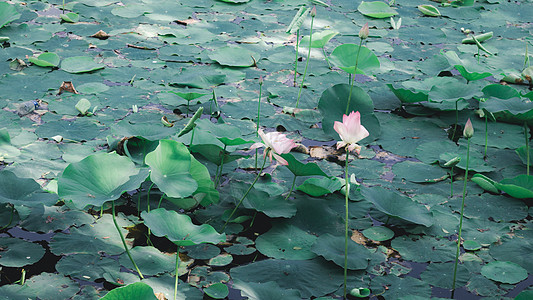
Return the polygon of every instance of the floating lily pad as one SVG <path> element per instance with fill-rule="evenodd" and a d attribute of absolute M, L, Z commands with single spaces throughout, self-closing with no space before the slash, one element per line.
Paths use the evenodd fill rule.
<path fill-rule="evenodd" d="M 99 64 L 94 61 L 94 58 L 85 56 L 77 56 L 73 57 L 65 58 L 61 64 L 61 69 L 69 73 L 83 73 L 95 71 L 104 68 L 104 64 Z"/>
<path fill-rule="evenodd" d="M 313 245 L 311 250 L 315 253 L 323 257 L 327 260 L 332 261 L 340 267 L 344 267 L 344 260 L 345 256 L 344 251 L 345 242 L 344 237 L 336 236 L 329 234 L 324 234 L 317 239 Z M 366 269 L 368 265 L 368 261 L 370 260 L 370 252 L 363 246 L 358 244 L 351 240 L 348 240 L 348 259 L 347 268 L 351 270 L 357 270 Z"/>
<path fill-rule="evenodd" d="M 291 225 L 283 224 L 274 227 L 267 232 L 259 236 L 256 240 L 256 247 L 258 251 L 267 256 L 278 259 L 299 260 L 308 260 L 317 256 L 311 251 L 311 247 L 317 238 L 317 237 Z"/>
<path fill-rule="evenodd" d="M 498 282 L 514 284 L 520 282 L 528 277 L 528 272 L 523 268 L 517 264 L 512 262 L 506 261 L 494 261 L 484 265 L 481 269 L 481 274 L 487 278 Z"/>
<path fill-rule="evenodd" d="M 39 244 L 26 241 L 20 239 L 3 237 L 0 240 L 0 265 L 7 267 L 21 267 L 33 264 L 37 262 L 44 256 L 45 252 L 44 248 Z"/>
<path fill-rule="evenodd" d="M 212 285 L 211 285 L 203 290 L 209 297 L 216 299 L 223 299 L 227 297 L 229 293 L 229 289 L 228 288 L 225 284 L 221 283 L 216 283 Z"/>
<path fill-rule="evenodd" d="M 263 282 L 245 282 L 241 280 L 236 279 L 234 282 L 233 287 L 240 290 L 243 295 L 252 298 L 268 300 L 276 300 L 280 299 L 289 300 L 300 300 L 301 298 L 300 294 L 297 290 L 291 289 L 282 289 L 277 283 L 273 281 Z"/>
<path fill-rule="evenodd" d="M 45 193 L 41 188 L 39 184 L 32 179 L 28 178 L 20 178 L 12 172 L 7 170 L 0 170 L 0 203 L 10 203 L 14 205 L 22 205 L 30 207 L 34 206 L 38 206 L 43 204 L 48 205 L 54 205 L 58 200 L 56 195 Z"/>
<path fill-rule="evenodd" d="M 393 8 L 384 2 L 380 1 L 366 2 L 362 1 L 360 5 L 358 6 L 357 10 L 366 16 L 374 18 L 387 18 L 399 14 Z"/>
<path fill-rule="evenodd" d="M 66 22 L 71 23 L 75 23 L 79 21 L 79 16 L 78 14 L 73 12 L 68 12 L 70 13 L 62 14 L 60 15 L 61 19 Z"/>
<path fill-rule="evenodd" d="M 363 230 L 363 232 L 362 232 L 364 236 L 372 240 L 377 241 L 385 241 L 390 239 L 394 237 L 394 232 L 390 229 L 386 227 L 382 226 L 374 226 Z"/>
<path fill-rule="evenodd" d="M 209 54 L 209 58 L 217 62 L 221 65 L 236 67 L 249 67 L 255 64 L 260 58 L 259 54 L 241 47 L 230 46 L 227 46 L 216 49 L 213 53 Z"/>

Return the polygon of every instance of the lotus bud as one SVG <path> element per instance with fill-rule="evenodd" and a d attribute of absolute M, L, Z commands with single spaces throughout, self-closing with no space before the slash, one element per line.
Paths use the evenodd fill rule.
<path fill-rule="evenodd" d="M 313 7 L 310 13 L 311 17 L 313 17 L 313 19 L 316 15 L 316 6 L 313 6 Z"/>
<path fill-rule="evenodd" d="M 359 33 L 359 37 L 364 40 L 365 39 L 367 39 L 369 35 L 369 28 L 368 21 L 361 29 Z"/>
<path fill-rule="evenodd" d="M 463 136 L 468 139 L 472 137 L 474 133 L 473 125 L 472 124 L 470 119 L 468 119 L 463 132 Z"/>
<path fill-rule="evenodd" d="M 259 79 L 259 84 L 262 85 L 263 83 L 263 76 L 261 75 Z"/>

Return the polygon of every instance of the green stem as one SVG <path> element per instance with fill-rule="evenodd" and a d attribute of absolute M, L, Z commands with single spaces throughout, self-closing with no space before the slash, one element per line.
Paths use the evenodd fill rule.
<path fill-rule="evenodd" d="M 526 147 L 527 162 L 526 167 L 528 177 L 529 175 L 530 157 L 529 142 L 528 129 L 527 122 L 524 122 L 524 131 Z"/>
<path fill-rule="evenodd" d="M 260 124 L 260 112 L 261 104 L 262 86 L 262 82 L 260 82 L 260 86 L 258 102 L 257 120 L 256 125 L 256 137 L 258 136 L 258 132 Z M 257 164 L 258 160 L 257 155 L 258 157 L 258 149 L 256 149 L 255 159 L 255 163 L 254 168 L 257 169 Z"/>
<path fill-rule="evenodd" d="M 147 192 L 147 212 L 150 212 L 150 192 L 153 187 L 155 183 L 152 183 L 149 188 Z"/>
<path fill-rule="evenodd" d="M 451 193 L 450 198 L 454 197 L 453 196 L 453 168 L 454 168 L 452 165 L 450 174 L 451 184 Z"/>
<path fill-rule="evenodd" d="M 250 229 L 252 227 L 255 221 L 257 214 L 257 210 L 254 214 L 254 216 L 253 216 L 249 226 Z"/>
<path fill-rule="evenodd" d="M 196 127 L 192 129 L 191 139 L 190 142 L 189 146 L 192 146 L 193 145 L 193 141 L 195 133 L 195 129 Z"/>
<path fill-rule="evenodd" d="M 296 49 L 295 66 L 293 82 L 293 85 L 296 86 L 297 68 L 298 63 L 299 49 L 299 28 L 296 33 Z"/>
<path fill-rule="evenodd" d="M 350 186 L 348 171 L 348 167 L 349 151 L 347 146 L 346 150 L 345 173 L 345 227 L 345 233 L 344 266 L 344 275 L 343 292 L 343 296 L 346 300 L 347 288 L 347 274 L 348 242 L 348 224 L 349 212 L 348 207 L 349 201 L 348 203 L 349 197 L 349 184 Z"/>
<path fill-rule="evenodd" d="M 463 191 L 462 198 L 462 202 L 460 215 L 460 219 L 458 236 L 456 253 L 455 260 L 453 280 L 452 289 L 452 299 L 455 291 L 456 281 L 457 269 L 459 257 L 461 241 L 463 220 L 466 192 L 467 183 L 468 179 L 469 163 L 470 140 L 469 137 L 467 140 L 467 159 L 465 173 Z"/>
<path fill-rule="evenodd" d="M 285 200 L 286 201 L 288 200 L 294 188 L 296 179 L 297 176 L 295 175 L 290 189 L 289 192 L 286 197 Z"/>
<path fill-rule="evenodd" d="M 133 259 L 129 250 L 127 246 L 126 242 L 118 224 L 116 220 L 115 213 L 115 204 L 113 200 L 112 202 L 112 216 L 114 224 L 119 234 L 125 250 L 130 260 L 135 268 L 141 279 L 145 279 L 144 278 L 141 272 Z"/>
<path fill-rule="evenodd" d="M 254 180 L 248 189 L 242 197 L 235 208 L 233 210 L 225 223 L 222 228 L 221 231 L 225 231 L 224 230 L 228 223 L 231 219 L 244 200 L 255 184 L 259 178 L 262 171 L 263 170 L 267 160 L 266 155 L 265 155 L 263 163 L 261 168 Z M 271 151 L 270 149 L 266 149 L 265 151 Z"/>
<path fill-rule="evenodd" d="M 346 115 L 348 114 L 351 100 L 352 91 L 356 76 L 355 75 L 357 71 L 359 55 L 360 53 L 360 49 L 362 45 L 363 39 L 360 39 L 360 42 L 358 50 L 356 57 L 355 67 L 353 77 L 351 73 L 350 76 L 350 88 L 348 100 L 345 113 Z"/>
<path fill-rule="evenodd" d="M 320 48 L 322 49 L 325 59 L 328 64 L 330 70 L 332 68 L 327 55 L 325 51 L 325 48 L 324 47 Z"/>
<path fill-rule="evenodd" d="M 227 145 L 224 145 L 224 148 L 222 152 L 222 157 L 221 161 L 220 170 L 215 179 L 215 188 L 217 187 L 222 173 L 222 171 L 224 164 L 225 154 Z"/>
<path fill-rule="evenodd" d="M 458 99 L 455 103 L 456 120 L 454 127 L 454 129 L 452 137 L 452 141 L 455 141 L 455 137 L 457 129 L 458 119 Z"/>
<path fill-rule="evenodd" d="M 488 118 L 486 113 L 485 116 L 485 141 L 484 154 L 484 158 L 487 158 L 487 153 L 488 137 Z"/>
<path fill-rule="evenodd" d="M 297 99 L 296 108 L 298 108 L 299 102 L 304 84 L 307 71 L 310 58 L 310 56 L 312 40 L 313 26 L 314 18 L 313 16 L 311 22 L 310 37 L 308 51 L 305 69 L 304 68 L 304 72 Z"/>
<path fill-rule="evenodd" d="M 163 198 L 163 194 L 162 194 L 158 203 L 157 209 L 158 207 L 159 209 L 162 202 Z"/>
<path fill-rule="evenodd" d="M 179 254 L 179 246 L 178 246 L 176 255 L 175 270 L 175 277 L 174 294 L 174 300 L 177 300 L 177 293 L 179 281 L 178 275 L 179 269 L 179 261 L 180 263 Z"/>

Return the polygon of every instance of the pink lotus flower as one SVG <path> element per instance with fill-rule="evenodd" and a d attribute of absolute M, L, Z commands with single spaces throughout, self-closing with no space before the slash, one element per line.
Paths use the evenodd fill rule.
<path fill-rule="evenodd" d="M 355 150 L 358 155 L 360 152 L 361 147 L 355 143 L 369 136 L 369 133 L 364 126 L 361 125 L 360 114 L 359 112 L 352 112 L 348 115 L 343 115 L 343 123 L 335 121 L 334 126 L 334 130 L 338 133 L 342 140 L 342 141 L 337 142 L 337 149 L 347 146 L 349 151 L 353 151 Z"/>
<path fill-rule="evenodd" d="M 274 132 L 270 132 L 265 134 L 262 129 L 259 129 L 258 132 L 260 136 L 264 143 L 256 143 L 251 146 L 250 149 L 255 149 L 261 147 L 265 147 L 264 158 L 268 152 L 270 161 L 272 161 L 272 155 L 281 165 L 288 165 L 288 162 L 279 155 L 289 153 L 296 145 L 292 139 L 288 139 L 285 134 L 280 133 L 276 131 Z"/>

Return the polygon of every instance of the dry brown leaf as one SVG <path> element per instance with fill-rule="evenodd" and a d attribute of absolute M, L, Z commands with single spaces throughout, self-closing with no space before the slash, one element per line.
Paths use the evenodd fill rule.
<path fill-rule="evenodd" d="M 76 94 L 79 94 L 76 90 L 74 86 L 71 81 L 64 81 L 61 85 L 59 89 L 59 91 L 58 95 L 60 95 L 64 92 L 68 92 Z"/>
<path fill-rule="evenodd" d="M 91 37 L 96 38 L 101 40 L 105 40 L 109 38 L 111 36 L 109 35 L 105 32 L 103 30 L 99 30 L 99 31 L 89 37 Z"/>

